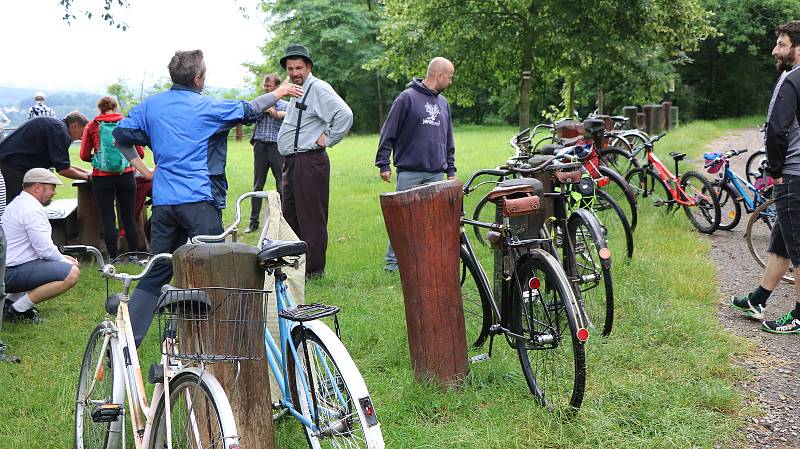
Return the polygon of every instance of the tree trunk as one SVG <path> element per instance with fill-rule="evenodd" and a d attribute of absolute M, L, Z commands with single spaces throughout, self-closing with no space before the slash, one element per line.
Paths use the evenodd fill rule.
<path fill-rule="evenodd" d="M 575 109 L 574 105 L 575 105 L 574 99 L 575 89 L 575 81 L 570 76 L 567 80 L 568 89 L 567 93 L 566 106 L 566 112 L 568 117 L 572 117 Z"/>
<path fill-rule="evenodd" d="M 378 122 L 378 132 L 381 131 L 384 119 L 383 102 L 382 98 L 381 83 L 380 75 L 376 73 L 376 88 L 377 100 Z"/>
<path fill-rule="evenodd" d="M 533 50 L 531 46 L 527 45 L 523 50 L 522 69 L 522 74 L 520 88 L 519 121 L 519 129 L 522 130 L 530 127 L 530 98 L 532 81 L 531 80 Z"/>
<path fill-rule="evenodd" d="M 596 105 L 598 113 L 598 114 L 602 115 L 604 110 L 604 91 L 602 87 L 599 87 L 597 93 Z"/>

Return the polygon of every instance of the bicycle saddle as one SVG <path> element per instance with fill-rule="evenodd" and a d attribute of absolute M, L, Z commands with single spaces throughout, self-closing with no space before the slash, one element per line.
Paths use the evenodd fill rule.
<path fill-rule="evenodd" d="M 515 194 L 534 194 L 541 195 L 543 188 L 542 182 L 534 178 L 515 178 L 500 182 L 498 185 L 487 194 L 487 200 L 497 203 L 507 196 Z"/>
<path fill-rule="evenodd" d="M 676 162 L 684 159 L 686 155 L 686 153 L 669 152 L 670 155 Z"/>
<path fill-rule="evenodd" d="M 205 314 L 206 310 L 212 305 L 206 292 L 199 289 L 185 289 L 177 288 L 171 285 L 164 285 L 162 288 L 162 294 L 156 306 L 155 314 L 171 313 L 175 313 L 183 315 L 200 315 Z"/>
<path fill-rule="evenodd" d="M 282 259 L 286 257 L 305 255 L 309 247 L 305 241 L 292 241 L 265 239 L 263 243 L 263 247 L 257 255 L 257 262 L 260 267 L 267 268 L 283 265 L 288 265 L 289 263 Z"/>
<path fill-rule="evenodd" d="M 543 155 L 547 155 L 549 156 L 554 155 L 556 151 L 561 149 L 565 147 L 565 145 L 555 144 L 548 144 L 541 146 L 539 149 L 539 153 Z"/>

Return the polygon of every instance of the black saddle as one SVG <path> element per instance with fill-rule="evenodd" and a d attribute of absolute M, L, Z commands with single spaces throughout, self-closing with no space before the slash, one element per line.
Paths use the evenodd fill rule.
<path fill-rule="evenodd" d="M 265 239 L 263 246 L 257 256 L 257 264 L 264 269 L 290 265 L 285 259 L 287 257 L 300 256 L 308 252 L 308 244 L 304 241 L 290 241 Z"/>
<path fill-rule="evenodd" d="M 538 149 L 540 154 L 552 156 L 553 155 L 559 150 L 565 147 L 565 145 L 555 144 L 547 144 L 542 146 Z"/>
<path fill-rule="evenodd" d="M 686 155 L 686 153 L 669 152 L 670 155 L 676 162 L 684 159 Z"/>

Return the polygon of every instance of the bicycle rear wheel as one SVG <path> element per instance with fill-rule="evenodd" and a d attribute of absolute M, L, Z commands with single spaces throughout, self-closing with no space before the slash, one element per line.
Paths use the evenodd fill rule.
<path fill-rule="evenodd" d="M 626 214 L 632 231 L 635 230 L 638 219 L 638 214 L 635 195 L 632 189 L 626 180 L 614 169 L 604 166 L 599 166 L 599 173 L 608 178 L 609 182 L 606 186 L 602 186 L 600 189 L 606 192 L 622 207 Z"/>
<path fill-rule="evenodd" d="M 608 336 L 611 332 L 613 324 L 614 300 L 611 270 L 611 253 L 602 235 L 602 231 L 598 219 L 586 210 L 579 210 L 571 216 L 568 222 L 569 235 L 574 245 L 576 287 L 579 291 L 581 301 L 591 326 L 598 330 L 602 336 Z"/>
<path fill-rule="evenodd" d="M 749 250 L 752 256 L 761 268 L 765 268 L 769 256 L 768 249 L 772 228 L 777 218 L 776 208 L 773 200 L 769 200 L 758 207 L 750 216 L 747 225 L 745 236 Z M 794 269 L 790 266 L 789 270 L 782 278 L 785 282 L 794 283 L 795 281 Z"/>
<path fill-rule="evenodd" d="M 115 406 L 124 407 L 124 379 L 115 372 L 115 361 L 110 344 L 111 331 L 108 325 L 102 324 L 92 330 L 83 358 L 77 391 L 75 418 L 75 449 L 117 449 L 124 421 L 121 413 L 113 418 Z M 98 416 L 105 408 L 109 410 L 108 420 L 95 422 L 92 417 L 93 413 Z"/>
<path fill-rule="evenodd" d="M 698 173 L 693 171 L 687 171 L 681 178 L 681 186 L 686 196 L 683 200 L 688 200 L 694 202 L 693 206 L 684 205 L 683 208 L 687 216 L 696 229 L 703 233 L 711 234 L 718 228 L 720 221 L 720 207 L 717 195 L 710 182 L 704 177 Z"/>
<path fill-rule="evenodd" d="M 364 380 L 343 344 L 327 326 L 320 322 L 305 322 L 305 349 L 302 343 L 298 325 L 293 331 L 293 339 L 300 364 L 295 360 L 291 353 L 287 354 L 287 367 L 293 403 L 299 412 L 318 427 L 319 432 L 315 433 L 309 427 L 303 426 L 309 447 L 313 449 L 328 448 L 384 448 L 384 442 L 375 411 Z"/>
<path fill-rule="evenodd" d="M 634 245 L 633 232 L 623 211 L 621 206 L 603 190 L 596 190 L 594 193 L 594 202 L 588 202 L 591 206 L 591 210 L 599 221 L 607 244 L 610 247 L 622 248 L 628 259 L 632 258 L 634 251 Z"/>
<path fill-rule="evenodd" d="M 238 447 L 239 439 L 232 410 L 227 397 L 218 381 L 209 373 L 193 368 L 180 373 L 169 381 L 169 398 L 162 397 L 157 406 L 153 419 L 153 428 L 151 432 L 150 448 L 167 448 L 168 435 L 171 435 L 172 447 L 178 449 L 186 449 L 198 447 L 213 449 L 228 449 L 232 447 Z M 170 400 L 170 411 L 171 427 L 167 428 L 165 400 Z"/>
<path fill-rule="evenodd" d="M 516 338 L 516 346 L 522 369 L 530 391 L 540 404 L 552 410 L 575 409 L 581 407 L 585 386 L 585 363 L 584 342 L 589 332 L 579 324 L 581 314 L 577 309 L 577 303 L 572 289 L 563 270 L 555 258 L 542 250 L 536 249 L 518 263 L 512 276 L 510 290 L 513 307 L 512 318 L 512 331 L 523 338 Z"/>

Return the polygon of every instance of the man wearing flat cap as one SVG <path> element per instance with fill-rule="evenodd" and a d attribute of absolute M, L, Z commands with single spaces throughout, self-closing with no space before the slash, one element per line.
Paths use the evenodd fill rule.
<path fill-rule="evenodd" d="M 280 60 L 281 66 L 286 70 L 291 82 L 302 86 L 304 94 L 301 98 L 292 98 L 278 134 L 278 150 L 285 158 L 282 178 L 282 213 L 300 239 L 306 241 L 309 246 L 306 263 L 306 277 L 318 277 L 324 274 L 328 235 L 327 230 L 329 195 L 330 162 L 325 149 L 339 143 L 352 126 L 353 116 L 350 108 L 328 83 L 316 77 L 311 73 L 313 62 L 306 47 L 302 45 L 291 45 L 286 49 L 286 53 Z"/>
<path fill-rule="evenodd" d="M 34 323 L 42 322 L 35 305 L 64 293 L 77 283 L 80 273 L 77 261 L 71 257 L 60 253 L 51 238 L 52 231 L 45 209 L 55 195 L 56 186 L 63 184 L 54 173 L 44 168 L 33 168 L 26 172 L 23 179 L 23 190 L 6 208 L 2 221 L 2 226 L 7 239 L 5 280 L 7 297 L 4 313 L 7 320 L 28 320 Z"/>

